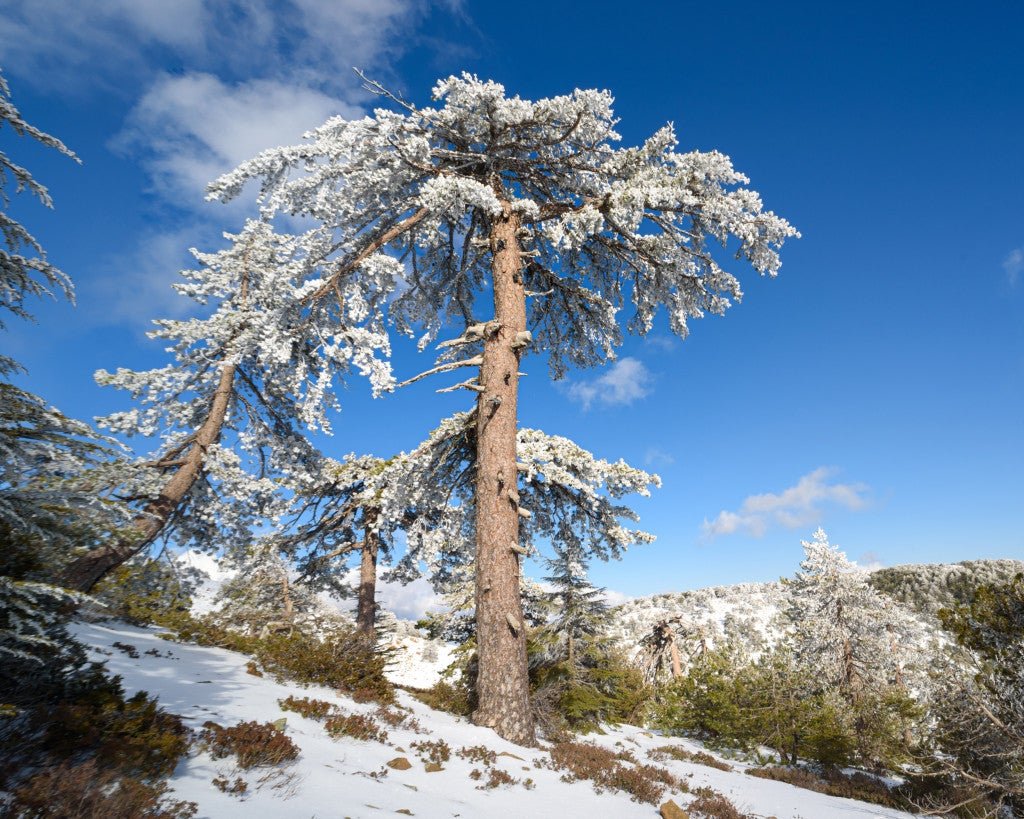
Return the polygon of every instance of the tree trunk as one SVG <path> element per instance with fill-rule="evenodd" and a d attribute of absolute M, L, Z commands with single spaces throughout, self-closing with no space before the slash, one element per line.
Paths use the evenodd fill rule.
<path fill-rule="evenodd" d="M 669 643 L 672 668 L 672 676 L 674 679 L 682 677 L 681 662 L 677 644 L 674 635 L 670 635 L 670 643 Z"/>
<path fill-rule="evenodd" d="M 358 592 L 356 625 L 359 633 L 372 640 L 375 634 L 375 623 L 376 605 L 375 601 L 376 583 L 376 568 L 379 546 L 379 538 L 376 528 L 377 512 L 368 512 L 365 518 L 365 530 L 361 554 L 360 576 Z"/>
<path fill-rule="evenodd" d="M 157 498 L 146 505 L 145 510 L 130 523 L 128 532 L 74 560 L 61 575 L 59 582 L 65 587 L 85 592 L 90 591 L 105 575 L 142 551 L 158 536 L 175 510 L 201 475 L 207 449 L 219 440 L 232 394 L 236 365 L 230 362 L 221 369 L 218 385 L 213 395 L 209 413 L 198 431 L 182 463 L 172 475 Z"/>
<path fill-rule="evenodd" d="M 476 724 L 491 727 L 503 738 L 521 745 L 537 744 L 529 699 L 526 646 L 518 557 L 511 547 L 519 542 L 516 456 L 517 426 L 518 351 L 513 345 L 516 335 L 526 329 L 525 293 L 521 273 L 520 247 L 517 235 L 521 218 L 505 203 L 503 213 L 494 219 L 490 234 L 496 331 L 485 337 L 479 382 L 485 389 L 478 396 L 477 427 L 478 452 L 475 493 L 476 507 L 476 562 L 475 595 L 477 643 L 479 670 L 477 683 L 478 707 L 472 717 Z"/>

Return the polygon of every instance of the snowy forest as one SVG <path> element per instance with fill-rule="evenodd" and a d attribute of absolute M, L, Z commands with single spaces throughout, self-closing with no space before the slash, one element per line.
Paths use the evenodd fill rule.
<path fill-rule="evenodd" d="M 681 342 L 699 317 L 724 316 L 742 297 L 741 279 L 774 278 L 800 231 L 769 207 L 724 152 L 682 149 L 672 124 L 625 145 L 610 92 L 586 89 L 529 101 L 491 80 L 463 72 L 441 79 L 417 102 L 360 73 L 375 106 L 366 116 L 332 116 L 292 145 L 266 148 L 209 183 L 206 197 L 247 211 L 217 247 L 198 250 L 173 287 L 193 304 L 187 316 L 148 316 L 165 361 L 156 368 L 99 370 L 95 381 L 119 392 L 122 409 L 94 420 L 69 417 L 20 385 L 17 358 L 0 355 L 0 811 L 15 817 L 100 817 L 464 815 L 729 817 L 875 815 L 1024 816 L 1024 562 L 1001 559 L 865 570 L 818 528 L 796 535 L 805 556 L 782 580 L 612 602 L 591 569 L 656 542 L 631 502 L 660 490 L 653 468 L 522 423 L 518 405 L 539 380 L 612 363 L 629 335 L 645 337 L 660 319 Z M 0 76 L 1 327 L 31 319 L 41 299 L 74 299 L 75 284 L 17 215 L 25 199 L 52 206 L 45 184 L 13 158 L 29 144 L 77 169 L 74 148 L 25 120 L 7 80 Z M 322 449 L 327 434 L 358 448 L 360 437 L 337 420 L 350 391 L 364 389 L 397 403 L 422 381 L 465 400 L 448 418 L 419 413 L 416 447 L 333 456 Z M 411 624 L 380 605 L 380 585 L 426 582 L 443 604 Z M 424 364 L 415 372 L 397 371 L 390 354 L 398 338 L 413 338 Z"/>

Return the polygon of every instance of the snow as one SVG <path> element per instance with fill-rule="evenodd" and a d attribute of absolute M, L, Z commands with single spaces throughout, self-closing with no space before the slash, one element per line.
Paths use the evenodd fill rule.
<path fill-rule="evenodd" d="M 522 749 L 463 719 L 429 709 L 406 692 L 399 692 L 399 705 L 410 710 L 427 733 L 418 734 L 408 728 L 388 729 L 388 744 L 329 737 L 320 723 L 280 709 L 277 701 L 290 695 L 327 700 L 346 713 L 370 714 L 376 706 L 356 703 L 325 688 L 297 686 L 246 673 L 246 656 L 225 650 L 170 642 L 159 638 L 160 631 L 109 622 L 75 624 L 74 634 L 123 681 L 127 692 L 150 691 L 167 710 L 180 714 L 188 725 L 197 730 L 209 719 L 225 726 L 248 720 L 263 722 L 287 718 L 286 733 L 302 749 L 298 760 L 279 769 L 236 770 L 230 760 L 216 760 L 198 750 L 180 763 L 169 783 L 175 798 L 197 802 L 200 817 L 245 817 L 249 819 L 292 817 L 381 817 L 405 810 L 418 817 L 526 816 L 565 819 L 604 817 L 656 817 L 657 809 L 614 792 L 596 793 L 588 782 L 564 783 L 558 772 L 534 767 L 534 761 L 547 758 L 541 749 Z M 731 762 L 735 770 L 728 773 L 689 762 L 659 762 L 694 787 L 707 785 L 731 799 L 741 811 L 785 819 L 896 819 L 910 814 L 795 788 L 787 784 L 745 776 L 742 763 Z M 483 744 L 501 755 L 495 765 L 518 779 L 532 778 L 536 788 L 529 790 L 519 785 L 484 791 L 468 775 L 476 765 L 453 755 L 441 772 L 428 774 L 410 747 L 411 742 L 444 739 L 453 749 Z M 671 743 L 699 751 L 698 743 L 656 735 L 638 728 L 624 727 L 587 739 L 611 748 L 625 747 L 644 761 L 648 750 Z M 222 792 L 210 783 L 217 776 L 246 778 L 250 791 L 240 798 Z M 405 772 L 383 768 L 387 760 L 407 756 L 413 767 Z M 427 674 L 430 662 L 417 667 L 415 652 L 408 652 L 408 675 Z M 139 649 L 134 659 L 111 645 L 119 641 Z M 677 792 L 664 794 L 684 807 L 692 797 Z M 378 780 L 368 775 L 385 769 L 387 774 Z"/>

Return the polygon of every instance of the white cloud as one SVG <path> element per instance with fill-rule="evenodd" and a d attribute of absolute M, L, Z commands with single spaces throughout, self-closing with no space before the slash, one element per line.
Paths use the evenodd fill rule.
<path fill-rule="evenodd" d="M 1011 287 L 1015 287 L 1018 283 L 1022 271 L 1024 271 L 1024 248 L 1016 248 L 1010 252 L 1004 260 L 1002 264 L 1007 280 Z"/>
<path fill-rule="evenodd" d="M 884 567 L 885 565 L 880 556 L 875 551 L 867 551 L 858 557 L 855 562 L 858 567 L 866 571 L 875 571 Z"/>
<path fill-rule="evenodd" d="M 657 447 L 652 446 L 647 449 L 644 458 L 645 465 L 650 466 L 669 466 L 675 463 L 675 458 L 672 454 Z"/>
<path fill-rule="evenodd" d="M 823 506 L 830 505 L 858 511 L 866 506 L 869 488 L 863 484 L 828 483 L 828 479 L 837 471 L 823 466 L 800 478 L 796 484 L 778 493 L 765 493 L 747 497 L 737 512 L 722 510 L 713 521 L 704 520 L 703 533 L 708 539 L 741 532 L 760 538 L 773 524 L 791 529 L 806 526 L 820 521 Z"/>
<path fill-rule="evenodd" d="M 621 592 L 609 589 L 605 589 L 603 595 L 603 601 L 609 606 L 614 607 L 632 601 L 634 597 Z"/>
<path fill-rule="evenodd" d="M 351 66 L 370 67 L 382 65 L 408 42 L 410 29 L 429 8 L 427 0 L 252 0 L 106 0 L 33 0 L 14 4 L 0 15 L 0 60 L 33 83 L 57 89 L 100 85 L 110 89 L 130 90 L 133 83 L 145 85 L 154 72 L 154 66 L 172 61 L 189 67 L 237 77 L 289 78 L 301 85 L 303 74 L 330 88 L 352 87 Z"/>
<path fill-rule="evenodd" d="M 644 345 L 661 352 L 669 352 L 673 350 L 678 346 L 675 339 L 669 335 L 649 335 L 644 338 Z"/>
<path fill-rule="evenodd" d="M 602 375 L 595 379 L 585 382 L 578 382 L 569 386 L 567 391 L 570 398 L 582 404 L 584 410 L 589 410 L 595 401 L 607 405 L 628 405 L 649 395 L 651 391 L 652 375 L 642 362 L 635 358 L 625 357 L 616 362 Z"/>
<path fill-rule="evenodd" d="M 226 83 L 211 74 L 193 73 L 160 78 L 145 94 L 131 112 L 124 130 L 114 143 L 119 150 L 139 154 L 142 162 L 152 176 L 157 193 L 181 206 L 202 207 L 205 187 L 209 182 L 265 149 L 299 142 L 304 132 L 320 124 L 331 115 L 358 116 L 362 112 L 359 108 L 314 89 L 272 80 L 254 80 L 237 84 Z"/>

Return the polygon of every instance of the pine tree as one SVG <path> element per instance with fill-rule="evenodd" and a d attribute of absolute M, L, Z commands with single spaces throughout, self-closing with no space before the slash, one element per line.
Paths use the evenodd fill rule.
<path fill-rule="evenodd" d="M 182 272 L 187 281 L 174 287 L 201 305 L 214 302 L 215 308 L 206 319 L 160 320 L 150 336 L 168 341 L 175 360 L 170 365 L 146 371 L 97 372 L 97 382 L 128 390 L 140 407 L 100 419 L 111 431 L 134 436 L 162 436 L 159 455 L 140 464 L 143 478 L 123 491 L 137 511 L 128 532 L 82 554 L 64 574 L 65 585 L 86 591 L 111 570 L 137 554 L 161 535 L 212 550 L 248 541 L 254 523 L 280 513 L 279 481 L 287 479 L 293 487 L 318 482 L 324 460 L 305 436 L 305 429 L 331 431 L 326 412 L 337 406 L 330 385 L 352 367 L 369 377 L 376 391 L 390 384 L 390 368 L 376 354 L 389 352 L 388 341 L 380 323 L 379 302 L 394 284 L 390 272 L 368 274 L 340 289 L 342 305 L 323 305 L 311 312 L 303 306 L 303 294 L 319 282 L 321 250 L 317 236 L 276 234 L 267 223 L 250 221 L 239 235 L 226 235 L 230 246 L 216 253 L 193 252 L 202 268 Z M 329 321 L 335 332 L 326 336 L 318 328 Z"/>
<path fill-rule="evenodd" d="M 9 691 L 28 675 L 61 677 L 84 663 L 84 656 L 64 631 L 65 608 L 79 598 L 45 582 L 75 546 L 104 537 L 118 525 L 117 509 L 104 492 L 116 452 L 114 442 L 99 437 L 85 424 L 66 417 L 39 397 L 10 382 L 22 368 L 9 356 L 0 355 L 0 659 L 0 697 L 10 696 Z M 4 329 L 7 313 L 21 319 L 33 318 L 26 303 L 30 298 L 59 295 L 73 299 L 72 280 L 51 263 L 41 245 L 7 210 L 10 203 L 9 186 L 13 181 L 15 194 L 27 192 L 46 207 L 53 207 L 49 193 L 26 169 L 13 162 L 5 151 L 0 151 L 0 299 L 0 329 Z M 60 141 L 27 123 L 13 104 L 6 79 L 0 73 L 0 132 L 30 138 L 78 162 L 77 157 Z"/>
<path fill-rule="evenodd" d="M 330 273 L 309 296 L 311 302 L 333 299 L 336 286 L 363 275 L 367 260 L 387 248 L 408 265 L 408 286 L 390 305 L 391 318 L 402 331 L 422 330 L 425 347 L 450 320 L 466 327 L 459 337 L 442 345 L 440 364 L 419 377 L 470 367 L 476 375 L 456 386 L 477 393 L 476 434 L 479 445 L 474 489 L 476 513 L 476 614 L 480 656 L 479 707 L 473 719 L 514 741 L 532 745 L 524 631 L 511 625 L 522 621 L 518 557 L 521 518 L 516 467 L 520 360 L 528 349 L 546 353 L 553 375 L 561 377 L 569 365 L 590 366 L 610 361 L 621 340 L 619 313 L 627 295 L 635 307 L 628 329 L 642 334 L 650 330 L 657 310 L 666 308 L 671 330 L 685 337 L 690 319 L 709 311 L 720 315 L 742 294 L 737 280 L 718 265 L 710 245 L 735 240 L 736 252 L 762 274 L 775 275 L 780 264 L 775 248 L 797 232 L 784 220 L 764 210 L 759 197 L 720 152 L 677 153 L 674 131 L 666 125 L 638 148 L 618 148 L 610 93 L 585 90 L 533 102 L 506 95 L 503 86 L 465 74 L 438 82 L 433 92 L 438 108 L 419 108 L 371 85 L 399 109 L 356 120 L 332 119 L 310 133 L 306 144 L 266 151 L 214 183 L 210 196 L 231 199 L 250 179 L 259 179 L 264 217 L 285 213 L 311 218 L 332 236 Z M 478 316 L 485 303 L 493 303 L 493 314 Z"/>

